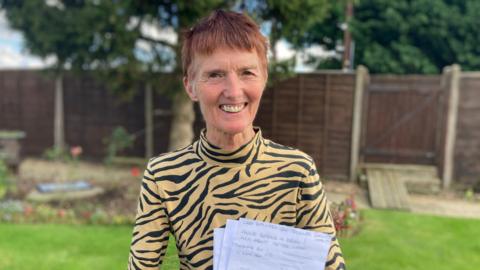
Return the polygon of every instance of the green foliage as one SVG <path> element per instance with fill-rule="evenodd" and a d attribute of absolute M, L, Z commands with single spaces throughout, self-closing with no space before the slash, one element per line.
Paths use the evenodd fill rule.
<path fill-rule="evenodd" d="M 345 6 L 346 0 L 341 1 L 330 1 L 331 6 L 328 12 L 325 16 L 324 20 L 316 22 L 307 29 L 301 41 L 302 45 L 306 47 L 314 45 L 319 45 L 328 51 L 332 51 L 336 53 L 336 55 L 328 56 L 320 58 L 314 55 L 307 55 L 307 64 L 315 66 L 318 69 L 342 69 L 341 59 L 337 56 L 343 53 L 339 49 L 339 45 L 343 45 L 343 31 L 340 26 L 345 20 Z"/>
<path fill-rule="evenodd" d="M 9 182 L 8 184 L 9 171 L 7 166 L 3 160 L 1 158 L 0 160 L 0 201 L 6 195 L 8 186 Z"/>
<path fill-rule="evenodd" d="M 122 1 L 85 0 L 79 1 L 55 1 L 33 0 L 28 1 L 0 0 L 0 7 L 5 10 L 11 27 L 22 32 L 26 41 L 26 48 L 32 53 L 41 57 L 57 56 L 56 69 L 71 67 L 75 70 L 96 70 L 95 74 L 106 82 L 110 89 L 127 98 L 132 96 L 145 82 L 165 92 L 177 92 L 181 87 L 180 42 L 172 42 L 159 38 L 144 29 L 149 27 L 156 30 L 171 30 L 178 35 L 201 17 L 216 8 L 228 8 L 234 1 L 210 0 L 198 1 L 194 5 L 189 1 L 164 1 L 160 2 L 128 0 Z M 172 72 L 177 75 L 175 80 L 165 81 L 158 72 Z"/>
<path fill-rule="evenodd" d="M 5 222 L 13 222 L 16 218 L 17 217 L 23 215 L 24 208 L 22 202 L 18 201 L 7 200 L 5 201 L 0 201 L 0 220 L 2 223 Z"/>
<path fill-rule="evenodd" d="M 107 154 L 105 161 L 109 165 L 116 156 L 123 150 L 132 147 L 134 140 L 134 136 L 128 133 L 125 128 L 121 127 L 116 127 L 112 132 L 112 133 L 109 137 L 104 139 L 104 143 L 108 145 L 106 150 Z"/>
<path fill-rule="evenodd" d="M 153 36 L 145 31 L 145 25 L 162 30 L 171 30 L 179 36 L 200 18 L 219 8 L 245 11 L 254 17 L 259 24 L 268 25 L 268 34 L 273 47 L 281 39 L 287 40 L 296 48 L 302 48 L 309 28 L 327 16 L 332 0 L 287 1 L 259 0 L 254 1 L 218 0 L 208 0 L 196 1 L 194 5 L 189 1 L 163 1 L 159 2 L 127 0 L 123 1 L 97 1 L 93 0 L 73 1 L 52 1 L 34 0 L 28 1 L 0 0 L 0 5 L 5 11 L 10 24 L 13 28 L 22 32 L 26 41 L 26 48 L 32 53 L 41 57 L 53 55 L 58 59 L 56 69 L 71 67 L 78 70 L 96 70 L 96 74 L 106 81 L 111 89 L 129 98 L 144 83 L 149 83 L 155 88 L 171 94 L 181 90 L 181 66 L 180 59 L 181 37 L 176 43 Z M 173 79 L 167 80 L 158 75 L 159 71 L 174 73 Z M 283 72 L 284 69 L 273 68 L 273 72 Z"/>
<path fill-rule="evenodd" d="M 324 21 L 330 11 L 331 5 L 335 1 L 325 0 L 306 0 L 284 1 L 266 0 L 248 1 L 244 0 L 240 2 L 240 9 L 251 15 L 258 23 L 264 26 L 269 37 L 270 44 L 273 49 L 279 41 L 284 40 L 290 43 L 295 50 L 302 50 L 307 46 L 306 38 L 312 30 L 314 25 Z M 272 56 L 270 61 L 269 70 L 270 75 L 269 80 L 270 85 L 282 80 L 293 76 L 297 56 L 293 54 L 292 58 L 281 61 L 276 54 L 276 51 L 272 49 Z"/>
<path fill-rule="evenodd" d="M 473 188 L 468 188 L 465 192 L 464 196 L 467 201 L 473 201 L 475 198 L 475 194 Z"/>
<path fill-rule="evenodd" d="M 43 157 L 47 159 L 47 160 L 56 161 L 70 161 L 71 159 L 67 150 L 62 148 L 57 147 L 53 146 L 55 147 L 47 148 L 43 153 Z"/>
<path fill-rule="evenodd" d="M 440 73 L 443 67 L 455 63 L 460 64 L 464 70 L 480 69 L 480 49 L 477 45 L 480 41 L 480 23 L 478 16 L 480 9 L 480 2 L 475 0 L 450 1 L 444 0 L 425 0 L 405 1 L 367 0 L 360 2 L 355 11 L 355 19 L 353 23 L 353 33 L 356 43 L 356 63 L 365 65 L 374 73 Z"/>
<path fill-rule="evenodd" d="M 6 182 L 7 179 L 9 174 L 8 168 L 4 161 L 1 158 L 0 160 L 0 183 Z"/>
<path fill-rule="evenodd" d="M 296 48 L 301 48 L 306 34 L 306 30 L 316 23 L 323 21 L 329 11 L 331 1 L 325 0 L 300 0 L 286 1 L 264 0 L 256 1 L 242 1 L 241 5 L 242 9 L 249 13 L 259 22 L 268 22 L 270 41 L 273 47 L 280 39 L 284 38 Z"/>
<path fill-rule="evenodd" d="M 269 79 L 267 83 L 268 86 L 272 86 L 276 84 L 278 82 L 292 77 L 295 75 L 294 70 L 296 64 L 295 57 L 290 58 L 292 59 L 288 59 L 280 61 L 271 61 L 270 60 L 268 70 L 269 68 Z"/>
<path fill-rule="evenodd" d="M 398 1 L 380 0 L 361 0 L 356 2 L 353 21 L 349 24 L 355 43 L 355 65 L 361 64 L 367 66 L 371 73 L 384 73 L 407 74 L 412 73 L 429 74 L 442 72 L 443 67 L 456 63 L 460 64 L 463 70 L 480 70 L 480 21 L 477 16 L 480 12 L 480 1 L 472 0 L 402 0 Z M 345 21 L 344 10 L 346 1 L 337 1 L 324 21 L 316 24 L 307 32 L 305 44 L 319 44 L 329 50 L 334 50 L 343 43 L 343 32 L 339 26 Z M 311 62 L 317 62 L 319 68 L 336 66 L 336 59 L 329 58 L 323 63 L 324 59 L 311 58 Z"/>

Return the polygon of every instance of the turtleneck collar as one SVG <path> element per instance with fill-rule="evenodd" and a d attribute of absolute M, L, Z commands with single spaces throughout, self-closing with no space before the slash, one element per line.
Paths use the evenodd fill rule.
<path fill-rule="evenodd" d="M 195 143 L 194 147 L 195 151 L 200 158 L 209 163 L 220 166 L 227 167 L 236 167 L 250 164 L 264 151 L 265 143 L 259 128 L 254 128 L 255 135 L 249 142 L 235 150 L 224 150 L 208 142 L 206 136 L 206 129 L 202 130 L 199 140 Z"/>

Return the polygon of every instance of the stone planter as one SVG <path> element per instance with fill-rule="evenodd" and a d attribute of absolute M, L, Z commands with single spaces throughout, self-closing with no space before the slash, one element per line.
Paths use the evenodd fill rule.
<path fill-rule="evenodd" d="M 0 159 L 4 161 L 7 165 L 13 168 L 17 168 L 20 163 L 21 153 L 21 145 L 20 140 L 26 137 L 25 132 L 21 131 L 14 131 L 0 130 Z"/>

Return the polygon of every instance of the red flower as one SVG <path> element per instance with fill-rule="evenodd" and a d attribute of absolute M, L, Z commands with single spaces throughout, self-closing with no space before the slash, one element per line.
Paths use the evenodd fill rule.
<path fill-rule="evenodd" d="M 81 213 L 81 215 L 85 220 L 89 220 L 91 218 L 92 214 L 92 213 L 88 211 L 85 211 Z"/>
<path fill-rule="evenodd" d="M 33 213 L 33 209 L 30 205 L 26 205 L 24 208 L 24 215 L 28 217 L 29 216 Z"/>
<path fill-rule="evenodd" d="M 132 167 L 130 171 L 132 176 L 135 177 L 139 177 L 140 175 L 140 169 L 137 167 Z"/>
<path fill-rule="evenodd" d="M 80 146 L 74 146 L 70 148 L 70 150 L 71 156 L 75 158 L 81 155 L 83 151 L 82 147 Z"/>
<path fill-rule="evenodd" d="M 57 213 L 57 214 L 59 218 L 63 218 L 65 215 L 66 214 L 65 210 L 61 209 L 59 209 Z"/>

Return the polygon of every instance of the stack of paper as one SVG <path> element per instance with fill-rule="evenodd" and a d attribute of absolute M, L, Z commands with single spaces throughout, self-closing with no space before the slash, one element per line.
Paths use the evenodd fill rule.
<path fill-rule="evenodd" d="M 287 226 L 245 219 L 237 220 L 228 220 L 225 228 L 218 228 L 214 230 L 214 270 L 250 270 L 254 269 L 259 270 L 322 270 L 324 269 L 331 240 L 331 236 L 327 234 L 295 228 Z"/>

